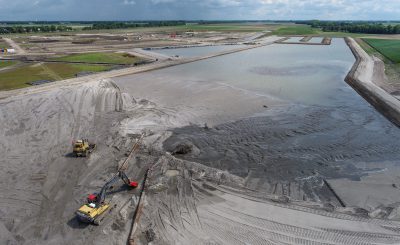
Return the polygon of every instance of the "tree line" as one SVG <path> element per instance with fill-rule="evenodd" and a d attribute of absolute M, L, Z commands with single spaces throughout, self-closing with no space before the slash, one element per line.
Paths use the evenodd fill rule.
<path fill-rule="evenodd" d="M 59 32 L 72 31 L 72 27 L 63 25 L 57 25 L 59 26 L 53 25 L 31 25 L 25 26 L 17 25 L 15 26 L 0 26 L 0 34 L 21 33 L 27 33 L 48 32 Z"/>
<path fill-rule="evenodd" d="M 355 33 L 378 34 L 400 34 L 400 25 L 395 23 L 389 24 L 384 23 L 380 22 L 347 22 L 335 21 L 337 22 L 331 21 L 319 21 L 316 20 L 312 21 L 299 21 L 295 23 L 302 24 L 307 24 L 312 26 L 310 27 L 319 28 L 325 32 L 342 32 Z"/>
<path fill-rule="evenodd" d="M 154 27 L 171 26 L 184 25 L 187 23 L 183 21 L 152 21 L 150 22 L 96 22 L 91 25 L 93 26 L 84 27 L 83 30 L 90 30 L 111 29 L 123 29 L 127 28 L 148 27 Z"/>

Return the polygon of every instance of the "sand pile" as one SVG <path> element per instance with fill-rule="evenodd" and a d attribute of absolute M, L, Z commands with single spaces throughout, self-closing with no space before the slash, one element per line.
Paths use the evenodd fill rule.
<path fill-rule="evenodd" d="M 117 235 L 108 237 L 101 230 L 91 238 L 89 230 L 80 228 L 74 221 L 74 212 L 82 203 L 86 195 L 93 191 L 98 191 L 108 177 L 114 172 L 119 160 L 124 157 L 125 152 L 133 145 L 132 137 L 120 137 L 119 132 L 119 121 L 126 117 L 123 106 L 130 107 L 134 101 L 128 96 L 122 94 L 112 81 L 105 80 L 91 82 L 80 86 L 56 88 L 50 91 L 23 96 L 10 97 L 1 101 L 0 120 L 2 126 L 0 130 L 0 145 L 1 151 L 0 166 L 2 170 L 0 174 L 0 235 L 2 242 L 34 244 L 59 244 L 66 241 L 75 244 L 81 244 L 90 239 L 101 241 L 106 245 L 124 238 L 118 235 L 129 230 L 129 208 L 123 223 L 108 233 Z M 86 138 L 98 144 L 98 148 L 89 159 L 78 159 L 71 157 L 71 141 L 79 138 Z M 124 200 L 125 206 L 131 204 L 126 202 L 134 194 L 130 193 Z"/>

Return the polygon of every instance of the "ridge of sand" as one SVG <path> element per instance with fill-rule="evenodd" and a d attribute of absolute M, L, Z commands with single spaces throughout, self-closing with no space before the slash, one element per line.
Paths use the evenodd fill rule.
<path fill-rule="evenodd" d="M 384 82 L 384 66 L 381 60 L 376 57 L 369 56 L 358 44 L 353 38 L 345 38 L 346 42 L 356 58 L 356 61 L 345 80 L 351 86 L 372 105 L 386 117 L 391 121 L 398 126 L 400 126 L 400 101 L 377 85 Z"/>

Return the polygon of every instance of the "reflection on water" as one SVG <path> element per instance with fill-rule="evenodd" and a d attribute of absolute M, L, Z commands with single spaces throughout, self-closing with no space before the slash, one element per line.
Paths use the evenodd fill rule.
<path fill-rule="evenodd" d="M 290 38 L 284 41 L 285 42 L 300 42 L 301 39 L 303 39 L 303 37 L 290 37 Z"/>
<path fill-rule="evenodd" d="M 294 66 L 290 68 L 292 69 L 288 69 L 285 67 L 274 67 L 264 66 L 254 67 L 250 68 L 250 71 L 261 75 L 272 76 L 305 76 L 314 74 L 321 71 L 328 71 L 333 69 L 337 69 L 337 70 L 341 69 L 341 66 L 336 64 L 329 65 L 323 64 L 318 64 L 311 66 L 304 65 Z M 333 66 L 338 66 L 336 67 Z"/>
<path fill-rule="evenodd" d="M 154 100 L 162 96 L 168 97 L 168 101 L 180 101 L 173 92 L 175 88 L 185 87 L 186 96 L 191 98 L 180 103 L 168 105 L 187 107 L 194 111 L 201 110 L 217 118 L 222 117 L 216 109 L 222 104 L 225 111 L 234 111 L 236 105 L 233 97 L 226 98 L 221 91 L 221 99 L 207 97 L 216 87 L 220 89 L 222 84 L 244 91 L 245 97 L 254 98 L 256 94 L 277 97 L 290 103 L 275 107 L 267 105 L 262 113 L 240 120 L 223 124 L 215 127 L 211 130 L 192 126 L 175 131 L 174 142 L 189 138 L 199 149 L 201 154 L 192 156 L 193 160 L 243 176 L 256 179 L 267 178 L 259 182 L 260 187 L 267 188 L 271 179 L 283 180 L 303 178 L 316 175 L 335 178 L 341 176 L 356 178 L 364 173 L 352 164 L 362 162 L 392 160 L 399 159 L 400 131 L 381 115 L 350 87 L 343 80 L 353 64 L 355 59 L 343 39 L 333 39 L 331 45 L 298 45 L 276 44 L 146 73 L 119 78 L 120 83 L 133 84 L 132 89 L 140 96 L 140 85 L 153 84 L 162 85 L 151 91 Z M 203 100 L 210 103 L 200 104 L 197 100 Z M 241 97 L 243 104 L 249 103 Z M 225 106 L 230 103 L 234 106 Z M 205 105 L 199 108 L 198 104 Z"/>
<path fill-rule="evenodd" d="M 323 39 L 322 37 L 313 37 L 312 39 L 307 42 L 311 43 L 321 43 Z"/>
<path fill-rule="evenodd" d="M 223 83 L 233 87 L 262 94 L 275 96 L 293 103 L 289 106 L 269 107 L 263 112 L 254 116 L 222 124 L 209 129 L 193 126 L 175 129 L 173 134 L 164 145 L 168 150 L 173 148 L 177 142 L 190 142 L 199 149 L 196 154 L 179 156 L 186 159 L 224 170 L 246 178 L 246 185 L 250 188 L 275 193 L 275 184 L 294 186 L 306 194 L 306 199 L 315 200 L 330 200 L 331 196 L 321 187 L 325 186 L 314 179 L 347 177 L 356 180 L 366 173 L 353 164 L 374 161 L 374 168 L 380 168 L 383 161 L 398 161 L 400 144 L 398 140 L 400 133 L 397 127 L 383 117 L 349 86 L 343 81 L 355 60 L 343 39 L 333 39 L 331 45 L 299 45 L 277 44 L 202 61 L 174 67 L 158 73 L 171 83 L 176 79 L 182 81 L 195 80 L 204 83 Z M 293 197 L 303 199 L 304 195 Z"/>
<path fill-rule="evenodd" d="M 297 103 L 326 105 L 333 106 L 345 103 L 348 99 L 352 99 L 356 94 L 344 81 L 344 77 L 350 69 L 355 60 L 352 54 L 343 39 L 333 39 L 332 45 L 326 46 L 273 44 L 263 47 L 178 66 L 156 71 L 152 74 L 162 73 L 166 80 L 183 79 L 188 78 L 206 81 L 222 83 L 242 89 L 248 90 L 262 94 L 271 95 Z"/>
<path fill-rule="evenodd" d="M 153 50 L 151 51 L 171 56 L 188 57 L 192 57 L 201 56 L 213 53 L 228 50 L 235 49 L 245 46 L 243 45 L 218 45 L 216 46 L 204 46 L 200 47 L 180 48 L 175 48 L 159 49 Z"/>

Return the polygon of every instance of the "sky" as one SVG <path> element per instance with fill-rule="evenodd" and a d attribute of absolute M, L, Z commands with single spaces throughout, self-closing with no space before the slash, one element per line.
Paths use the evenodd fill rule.
<path fill-rule="evenodd" d="M 330 20 L 400 20 L 400 0 L 0 0 L 0 20 L 20 21 L 35 20 L 41 21 L 46 20 L 52 21 L 65 20 L 77 21 L 82 20 L 90 21 L 99 20 L 307 20 L 311 19 Z"/>

